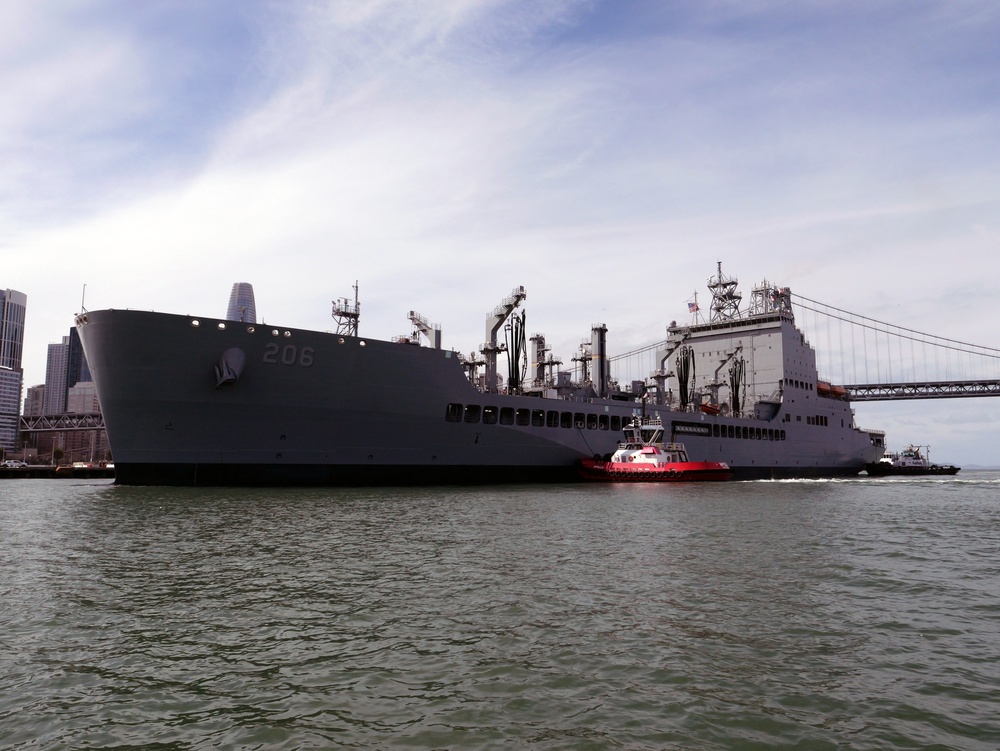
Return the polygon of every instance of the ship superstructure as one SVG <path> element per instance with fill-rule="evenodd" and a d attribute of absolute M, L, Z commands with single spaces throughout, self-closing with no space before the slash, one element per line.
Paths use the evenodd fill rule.
<path fill-rule="evenodd" d="M 441 347 L 440 329 L 411 311 L 415 334 L 386 342 L 358 335 L 359 302 L 342 301 L 333 310 L 342 326 L 333 333 L 129 310 L 105 310 L 79 314 L 77 323 L 101 402 L 120 483 L 153 484 L 302 485 L 573 481 L 578 459 L 614 453 L 626 427 L 637 417 L 661 420 L 669 442 L 683 441 L 691 461 L 726 462 L 737 478 L 835 476 L 854 475 L 883 454 L 884 436 L 857 428 L 846 396 L 817 379 L 815 353 L 795 325 L 789 290 L 765 282 L 754 288 L 749 308 L 742 310 L 736 280 L 722 275 L 721 266 L 709 285 L 713 295 L 710 320 L 670 326 L 649 380 L 620 385 L 612 379 L 606 325 L 594 323 L 576 358 L 578 377 L 560 369 L 542 334 L 526 337 L 521 307 L 528 294 L 519 286 L 486 318 L 486 341 L 469 356 Z M 506 357 L 506 378 L 497 361 Z M 432 346 L 421 346 L 420 333 Z"/>

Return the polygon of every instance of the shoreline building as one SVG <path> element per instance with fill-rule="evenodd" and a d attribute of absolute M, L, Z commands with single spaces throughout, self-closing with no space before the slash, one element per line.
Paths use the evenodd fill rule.
<path fill-rule="evenodd" d="M 9 289 L 0 290 L 0 366 L 14 369 L 21 367 L 23 347 L 23 338 L 27 297 L 24 293 Z"/>
<path fill-rule="evenodd" d="M 27 400 L 25 406 L 25 415 L 53 417 L 70 414 L 100 414 L 100 408 L 87 361 L 75 326 L 60 342 L 50 343 L 48 347 L 45 384 L 29 389 L 32 406 L 29 414 Z M 108 458 L 108 444 L 105 431 L 97 429 L 68 429 L 64 430 L 47 430 L 36 433 L 31 442 L 39 457 L 51 456 L 55 462 L 56 451 L 68 461 L 102 461 Z"/>
<path fill-rule="evenodd" d="M 23 373 L 22 366 L 23 338 L 27 296 L 23 293 L 10 289 L 0 290 L 0 453 L 16 450 L 18 441 Z"/>
<path fill-rule="evenodd" d="M 43 411 L 43 415 L 57 415 L 65 413 L 69 351 L 69 336 L 63 336 L 61 342 L 52 343 L 48 344 L 46 367 Z"/>
<path fill-rule="evenodd" d="M 257 323 L 254 293 L 252 284 L 244 282 L 233 283 L 227 311 L 226 320 L 239 321 L 247 323 Z"/>
<path fill-rule="evenodd" d="M 62 337 L 62 342 L 49 343 L 46 367 L 44 406 L 44 415 L 57 415 L 67 412 L 67 398 L 68 390 L 80 382 L 92 381 L 90 372 L 77 331 L 74 327 L 68 336 Z"/>
<path fill-rule="evenodd" d="M 106 430 L 77 430 L 62 432 L 62 447 L 67 462 L 81 461 L 88 462 L 100 462 L 111 458 Z M 97 414 L 101 412 L 94 382 L 89 379 L 81 380 L 67 389 L 66 406 L 66 414 Z"/>
<path fill-rule="evenodd" d="M 44 415 L 44 401 L 45 387 L 43 383 L 27 388 L 25 395 L 22 414 L 26 417 L 39 417 Z"/>

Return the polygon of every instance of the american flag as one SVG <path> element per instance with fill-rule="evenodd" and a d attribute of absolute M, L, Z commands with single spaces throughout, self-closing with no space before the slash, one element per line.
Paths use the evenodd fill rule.
<path fill-rule="evenodd" d="M 688 302 L 689 313 L 694 313 L 699 311 L 699 307 L 697 303 L 695 302 Z"/>

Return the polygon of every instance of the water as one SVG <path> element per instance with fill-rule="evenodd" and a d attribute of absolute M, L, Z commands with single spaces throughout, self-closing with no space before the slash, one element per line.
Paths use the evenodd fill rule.
<path fill-rule="evenodd" d="M 650 485 L 402 489 L 284 490 L 123 488 L 102 481 L 12 480 L 0 482 L 0 748 L 297 749 L 301 748 L 596 749 L 997 749 L 1000 739 L 1000 473 L 964 471 L 956 478 Z"/>

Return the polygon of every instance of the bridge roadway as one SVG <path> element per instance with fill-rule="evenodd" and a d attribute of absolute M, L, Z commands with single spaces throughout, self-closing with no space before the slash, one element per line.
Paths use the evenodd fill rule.
<path fill-rule="evenodd" d="M 84 413 L 41 416 L 20 416 L 20 432 L 27 433 L 58 432 L 92 430 L 103 430 L 105 426 L 103 415 L 99 413 Z"/>
<path fill-rule="evenodd" d="M 850 401 L 880 401 L 910 399 L 926 399 L 972 397 L 1000 396 L 1000 380 L 970 380 L 968 381 L 940 381 L 875 384 L 845 384 L 843 387 L 846 391 Z"/>

